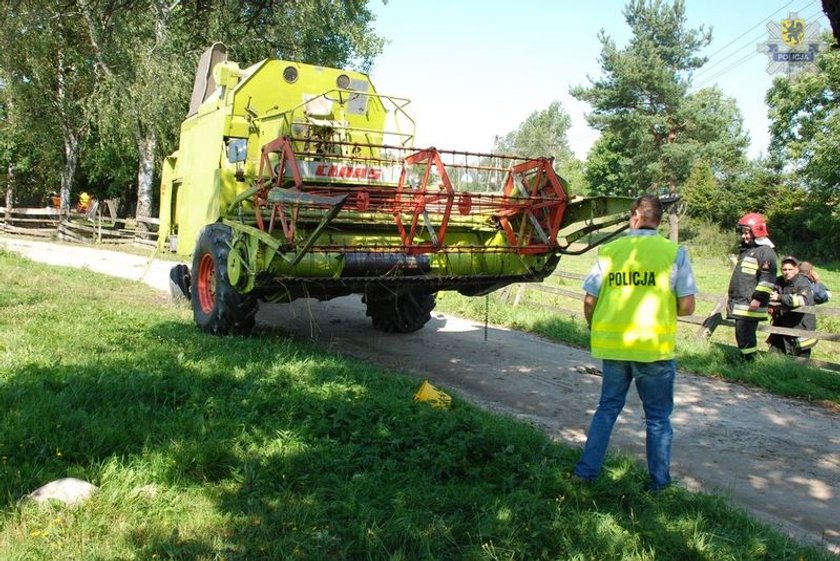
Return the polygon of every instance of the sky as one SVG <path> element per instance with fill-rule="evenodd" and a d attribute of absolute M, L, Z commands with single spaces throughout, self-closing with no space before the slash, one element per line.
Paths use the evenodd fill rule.
<path fill-rule="evenodd" d="M 600 134 L 587 126 L 584 117 L 591 107 L 569 95 L 570 86 L 587 85 L 602 76 L 599 61 L 602 47 L 597 35 L 601 29 L 621 48 L 627 45 L 631 34 L 622 14 L 625 0 L 518 0 L 512 1 L 460 0 L 371 0 L 369 4 L 375 15 L 374 30 L 386 40 L 383 53 L 376 58 L 369 75 L 379 93 L 411 99 L 407 110 L 416 123 L 415 146 L 478 152 L 491 152 L 494 138 L 515 130 L 532 112 L 544 110 L 554 101 L 559 101 L 573 122 L 567 138 L 573 151 L 582 160 Z M 735 98 L 751 140 L 748 156 L 756 157 L 767 151 L 769 136 L 765 94 L 772 84 L 767 55 L 758 51 L 757 45 L 768 39 L 767 23 L 784 20 L 792 13 L 827 30 L 830 26 L 818 0 L 685 0 L 688 28 L 712 28 L 712 43 L 700 53 L 710 58 L 706 65 L 694 74 L 694 89 L 717 85 L 726 96 Z"/>

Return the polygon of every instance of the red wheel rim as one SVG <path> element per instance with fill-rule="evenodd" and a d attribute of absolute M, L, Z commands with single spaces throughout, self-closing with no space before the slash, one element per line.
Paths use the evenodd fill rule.
<path fill-rule="evenodd" d="M 213 258 L 210 254 L 204 254 L 199 263 L 198 272 L 196 282 L 198 302 L 200 308 L 203 313 L 209 313 L 214 307 L 216 289 L 215 282 L 215 266 Z"/>

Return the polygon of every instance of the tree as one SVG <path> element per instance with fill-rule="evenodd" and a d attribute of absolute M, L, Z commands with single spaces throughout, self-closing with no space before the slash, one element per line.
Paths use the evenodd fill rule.
<path fill-rule="evenodd" d="M 605 195 L 636 196 L 641 192 L 633 186 L 631 174 L 632 165 L 630 155 L 624 156 L 622 137 L 609 130 L 605 130 L 593 146 L 588 155 L 584 172 L 586 181 L 589 186 L 589 193 L 593 195 Z"/>
<path fill-rule="evenodd" d="M 803 210 L 799 218 L 800 225 L 812 228 L 819 233 L 823 241 L 822 245 L 837 259 L 840 236 L 835 225 L 840 221 L 840 166 L 837 162 L 840 143 L 840 50 L 834 49 L 823 54 L 817 61 L 818 72 L 801 75 L 793 79 L 777 78 L 767 95 L 769 110 L 771 135 L 770 154 L 777 162 L 784 163 L 784 168 L 794 184 L 798 184 L 797 196 Z"/>
<path fill-rule="evenodd" d="M 697 53 L 711 42 L 711 34 L 702 27 L 695 30 L 686 28 L 684 1 L 677 0 L 671 5 L 658 0 L 631 0 L 624 9 L 625 19 L 633 34 L 627 48 L 618 49 L 612 39 L 602 30 L 598 35 L 602 45 L 600 62 L 604 76 L 587 87 L 578 86 L 571 89 L 572 95 L 590 104 L 594 110 L 586 117 L 590 125 L 611 135 L 598 151 L 599 167 L 613 168 L 629 182 L 625 189 L 635 192 L 657 192 L 677 194 L 682 172 L 686 176 L 691 167 L 685 163 L 683 142 L 688 124 L 684 108 L 687 98 L 692 73 L 706 62 Z M 670 219 L 671 238 L 676 239 L 678 232 L 676 209 L 672 208 Z M 614 159 L 614 165 L 605 166 L 604 158 Z M 608 145 L 617 151 L 609 153 L 604 148 Z"/>
<path fill-rule="evenodd" d="M 840 144 L 840 52 L 833 50 L 822 55 L 817 62 L 818 72 L 799 76 L 793 79 L 777 78 L 767 95 L 769 110 L 771 138 L 770 150 L 774 157 L 784 162 L 803 179 L 809 189 L 828 197 L 840 196 L 840 176 L 837 163 L 838 159 L 837 148 Z"/>
<path fill-rule="evenodd" d="M 554 159 L 555 167 L 562 177 L 567 180 L 577 193 L 582 190 L 580 186 L 584 182 L 580 163 L 575 157 L 568 143 L 567 133 L 571 126 L 571 120 L 559 101 L 553 101 L 545 110 L 535 111 L 522 122 L 517 129 L 508 133 L 498 141 L 495 151 L 504 154 L 531 157 L 548 157 Z"/>
<path fill-rule="evenodd" d="M 133 152 L 138 162 L 137 182 L 138 192 L 137 217 L 151 216 L 154 166 L 160 155 L 173 149 L 188 97 L 198 53 L 215 41 L 227 43 L 242 61 L 250 63 L 272 55 L 310 63 L 339 66 L 355 61 L 365 68 L 381 48 L 381 41 L 370 30 L 371 15 L 365 1 L 323 2 L 316 0 L 293 2 L 239 2 L 234 8 L 222 2 L 172 4 L 157 0 L 148 4 L 144 2 L 131 2 L 120 11 L 95 10 L 96 4 L 79 3 L 97 58 L 97 70 L 103 78 L 96 105 L 99 129 L 106 141 L 104 153 L 112 146 L 123 146 L 127 137 L 134 140 Z M 124 29 L 132 29 L 130 34 L 120 33 Z"/>
<path fill-rule="evenodd" d="M 6 86 L 19 116 L 18 127 L 50 140 L 36 148 L 49 161 L 60 160 L 60 191 L 63 211 L 69 210 L 71 192 L 77 173 L 80 146 L 86 134 L 83 106 L 93 84 L 87 61 L 91 56 L 80 30 L 65 4 L 36 0 L 25 2 L 3 2 L 0 20 L 0 65 L 7 80 Z M 42 178 L 47 182 L 55 182 L 55 171 Z M 56 144 L 53 139 L 61 139 L 61 145 Z"/>
<path fill-rule="evenodd" d="M 723 197 L 719 182 L 715 178 L 711 165 L 704 160 L 696 160 L 690 174 L 683 186 L 681 202 L 686 211 L 690 215 L 711 223 L 716 221 L 720 214 L 719 206 Z"/>
<path fill-rule="evenodd" d="M 69 207 L 70 191 L 74 184 L 95 185 L 107 196 L 122 192 L 128 183 L 136 183 L 139 217 L 151 216 L 155 178 L 162 155 L 175 149 L 180 124 L 186 113 L 195 67 L 200 53 L 214 41 L 226 42 L 236 59 L 249 64 L 270 56 L 323 65 L 368 67 L 383 43 L 371 30 L 372 15 L 365 0 L 302 0 L 294 2 L 244 0 L 238 3 L 147 0 L 67 0 L 56 4 L 39 0 L 5 1 L 0 19 L 0 71 L 7 75 L 9 95 L 18 101 L 21 130 L 39 131 L 40 137 L 63 139 L 63 146 L 48 142 L 38 149 L 57 153 L 62 161 L 61 188 L 64 208 Z M 76 176 L 79 168 L 85 177 Z"/>

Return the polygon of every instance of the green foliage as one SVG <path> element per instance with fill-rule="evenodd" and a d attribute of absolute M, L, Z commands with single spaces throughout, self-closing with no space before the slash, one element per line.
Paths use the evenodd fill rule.
<path fill-rule="evenodd" d="M 748 212 L 759 212 L 767 215 L 771 225 L 772 238 L 777 242 L 784 241 L 784 235 L 777 225 L 775 216 L 779 213 L 790 214 L 801 205 L 788 206 L 785 201 L 787 188 L 779 171 L 771 167 L 767 160 L 759 160 L 738 166 L 737 172 L 729 176 L 717 174 L 712 166 L 705 159 L 698 159 L 682 189 L 682 207 L 688 216 L 706 222 L 717 224 L 726 229 L 734 226 L 742 215 Z"/>
<path fill-rule="evenodd" d="M 575 158 L 569 146 L 567 135 L 572 121 L 560 102 L 554 101 L 543 111 L 534 111 L 515 131 L 511 131 L 497 141 L 494 151 L 503 154 L 530 157 L 545 157 L 554 158 L 556 171 L 569 182 L 572 193 L 586 192 L 585 180 L 581 162 Z"/>
<path fill-rule="evenodd" d="M 730 176 L 743 170 L 747 162 L 746 155 L 749 139 L 743 127 L 743 118 L 733 98 L 727 98 L 718 88 L 705 88 L 687 96 L 681 107 L 680 121 L 685 123 L 682 142 L 676 143 L 684 152 L 675 164 L 682 166 L 677 168 L 678 177 L 684 178 L 693 163 L 698 160 L 704 160 L 710 164 L 715 175 L 726 182 Z"/>
<path fill-rule="evenodd" d="M 199 54 L 216 40 L 227 43 L 233 59 L 248 65 L 272 55 L 310 63 L 366 69 L 382 48 L 382 40 L 372 30 L 373 15 L 366 0 L 226 3 L 222 2 L 125 2 L 121 3 L 81 2 L 50 3 L 39 0 L 4 2 L 0 30 L 0 74 L 3 88 L 17 103 L 13 128 L 26 136 L 22 138 L 0 131 L 0 143 L 15 141 L 15 154 L 5 151 L 19 170 L 28 170 L 32 182 L 19 185 L 22 200 L 36 199 L 56 188 L 60 177 L 66 190 L 83 186 L 100 198 L 124 193 L 128 185 L 139 190 L 140 199 L 149 204 L 162 155 L 175 150 L 181 122 L 185 115 Z M 48 162 L 43 166 L 27 166 L 23 156 L 31 154 L 33 162 Z"/>
<path fill-rule="evenodd" d="M 85 135 L 84 103 L 90 93 L 93 81 L 89 64 L 90 52 L 86 39 L 71 6 L 61 3 L 32 0 L 28 2 L 4 2 L 0 5 L 3 15 L 0 19 L 0 71 L 7 100 L 13 100 L 10 125 L 15 132 L 8 135 L 7 140 L 15 143 L 14 149 L 7 152 L 13 167 L 28 172 L 30 180 L 17 185 L 18 201 L 41 201 L 48 191 L 61 189 L 66 198 L 74 179 L 80 140 Z"/>
<path fill-rule="evenodd" d="M 516 131 L 510 132 L 499 141 L 496 149 L 501 153 L 513 154 L 530 157 L 553 157 L 558 161 L 562 161 L 572 158 L 572 153 L 568 143 L 567 134 L 572 121 L 559 102 L 555 101 L 551 103 L 547 109 L 540 111 L 534 111 L 519 127 Z"/>
<path fill-rule="evenodd" d="M 719 216 L 722 191 L 718 182 L 715 178 L 711 167 L 707 161 L 697 160 L 694 164 L 690 173 L 683 187 L 681 203 L 689 215 L 710 221 Z"/>
<path fill-rule="evenodd" d="M 780 232 L 790 240 L 793 246 L 810 247 L 810 252 L 826 259 L 840 260 L 840 233 L 836 227 L 840 217 L 840 175 L 837 163 L 837 148 L 840 144 L 840 51 L 835 49 L 825 53 L 817 59 L 818 72 L 800 75 L 792 80 L 777 78 L 767 95 L 771 124 L 771 155 L 785 171 L 788 186 L 772 204 L 771 209 Z"/>
<path fill-rule="evenodd" d="M 840 196 L 840 178 L 837 173 L 837 148 L 840 144 L 840 52 L 831 49 L 817 59 L 818 72 L 803 74 L 791 80 L 777 77 L 767 95 L 771 125 L 771 150 L 774 156 L 782 161 L 800 177 L 807 188 L 835 198 Z"/>
<path fill-rule="evenodd" d="M 588 155 L 585 167 L 585 175 L 590 195 L 600 195 L 639 196 L 640 192 L 633 182 L 630 172 L 632 162 L 629 156 L 620 152 L 623 144 L 620 136 L 606 129 L 591 149 Z"/>
<path fill-rule="evenodd" d="M 701 257 L 712 259 L 719 261 L 725 261 L 725 256 L 733 253 L 736 249 L 737 239 L 733 228 L 721 229 L 716 223 L 705 220 L 689 217 L 681 222 L 681 242 L 690 248 L 692 258 Z"/>
<path fill-rule="evenodd" d="M 711 41 L 710 34 L 702 28 L 695 30 L 686 29 L 684 4 L 679 0 L 671 4 L 635 0 L 628 3 L 624 11 L 625 19 L 632 32 L 629 45 L 620 50 L 603 31 L 599 37 L 603 47 L 600 62 L 604 76 L 587 87 L 579 86 L 571 89 L 572 95 L 591 104 L 593 110 L 587 118 L 591 126 L 613 134 L 598 151 L 599 168 L 612 168 L 612 174 L 627 176 L 627 188 L 634 194 L 646 192 L 675 192 L 681 168 L 691 167 L 682 162 L 688 152 L 682 144 L 688 122 L 685 118 L 687 95 L 691 73 L 706 62 L 696 54 Z M 605 166 L 603 159 L 612 159 L 614 164 Z M 606 147 L 614 147 L 617 151 L 613 152 Z"/>
<path fill-rule="evenodd" d="M 624 15 L 632 34 L 627 46 L 619 49 L 603 30 L 599 36 L 602 46 L 600 61 L 603 76 L 588 85 L 571 88 L 572 95 L 590 104 L 594 110 L 587 117 L 589 124 L 603 133 L 588 156 L 585 174 L 592 193 L 637 196 L 645 193 L 680 194 L 699 161 L 710 168 L 719 190 L 731 190 L 732 181 L 743 169 L 748 138 L 743 129 L 743 120 L 733 99 L 726 98 L 716 87 L 690 93 L 692 73 L 706 62 L 698 53 L 711 42 L 711 33 L 703 28 L 687 29 L 684 3 L 680 0 L 670 3 L 653 0 L 632 0 L 625 6 Z M 701 184 L 695 176 L 689 188 L 697 214 L 708 218 L 713 209 L 697 206 L 698 198 L 713 187 L 707 179 Z M 669 216 L 669 236 L 676 241 L 678 235 L 678 214 L 673 209 Z"/>
<path fill-rule="evenodd" d="M 813 261 L 837 261 L 840 257 L 840 232 L 837 227 L 839 217 L 836 208 L 832 208 L 832 199 L 826 199 L 823 194 L 804 191 L 801 187 L 785 186 L 777 190 L 768 208 L 768 219 L 771 229 L 771 237 L 784 247 L 786 253 L 791 253 Z"/>

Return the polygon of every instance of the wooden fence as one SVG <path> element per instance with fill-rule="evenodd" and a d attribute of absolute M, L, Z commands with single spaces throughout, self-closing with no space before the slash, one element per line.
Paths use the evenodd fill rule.
<path fill-rule="evenodd" d="M 583 308 L 582 304 L 584 293 L 581 287 L 584 275 L 559 271 L 555 271 L 552 277 L 576 281 L 574 289 L 555 286 L 545 283 L 522 283 L 506 288 L 502 295 L 503 300 L 515 307 L 521 305 L 530 291 L 568 298 L 574 300 L 574 309 L 547 305 L 542 301 L 539 306 L 576 318 L 583 319 Z M 734 328 L 734 321 L 724 318 L 727 296 L 699 293 L 694 297 L 698 300 L 707 302 L 713 306 L 712 311 L 708 316 L 695 315 L 678 317 L 680 323 L 696 326 L 695 337 L 699 339 L 709 339 L 719 326 Z M 840 342 L 840 333 L 798 330 L 774 326 L 767 324 L 759 324 L 758 330 L 762 332 L 796 336 L 803 335 L 822 341 L 834 343 Z M 840 316 L 840 308 L 829 307 L 825 304 L 818 306 L 802 306 L 797 311 L 814 314 L 818 316 Z M 797 359 L 819 367 L 840 372 L 840 364 L 813 359 Z"/>
<path fill-rule="evenodd" d="M 124 244 L 129 243 L 150 246 L 156 245 L 159 220 L 154 218 L 129 220 L 116 217 L 116 200 L 106 200 L 101 202 L 94 201 L 86 214 L 71 212 L 69 216 L 61 216 L 58 209 L 52 207 L 38 208 L 10 208 L 0 207 L 0 232 L 4 232 L 90 244 Z M 575 301 L 575 309 L 547 305 L 541 302 L 539 306 L 549 308 L 572 317 L 582 318 L 582 304 L 583 292 L 580 285 L 585 276 L 556 270 L 552 277 L 576 281 L 574 289 L 555 286 L 547 283 L 522 283 L 506 288 L 502 294 L 503 300 L 515 307 L 520 305 L 527 292 L 531 291 L 568 298 Z M 678 322 L 697 326 L 695 337 L 709 339 L 718 327 L 734 327 L 734 322 L 723 317 L 726 301 L 726 296 L 699 293 L 696 298 L 710 303 L 714 308 L 708 316 L 693 315 L 680 317 Z M 805 331 L 760 324 L 759 331 L 787 335 L 804 335 L 826 342 L 840 342 L 840 334 L 831 332 Z M 840 316 L 840 309 L 823 305 L 797 308 L 800 312 L 813 313 L 819 316 Z M 840 365 L 812 359 L 810 363 L 823 368 L 840 371 Z M 141 221 L 147 225 L 147 232 L 138 232 L 136 225 Z"/>
<path fill-rule="evenodd" d="M 138 244 L 148 246 L 156 246 L 159 220 L 155 218 L 145 219 L 125 219 L 117 217 L 115 198 L 102 201 L 93 201 L 86 213 L 71 212 L 63 217 L 59 210 L 53 207 L 35 208 L 10 208 L 0 207 L 0 232 L 33 236 L 89 244 Z M 145 233 L 136 228 L 138 223 L 144 223 L 147 227 Z"/>

